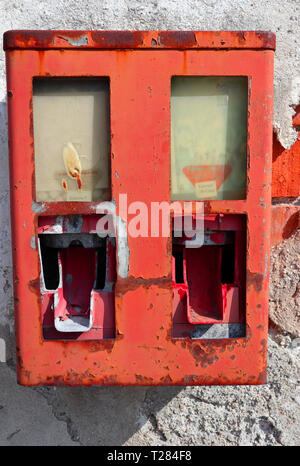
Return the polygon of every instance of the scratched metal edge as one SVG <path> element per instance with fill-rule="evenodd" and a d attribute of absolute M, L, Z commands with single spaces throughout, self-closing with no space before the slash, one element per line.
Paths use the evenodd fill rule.
<path fill-rule="evenodd" d="M 9 30 L 4 33 L 3 38 L 3 50 L 16 49 L 36 49 L 40 50 L 47 49 L 150 49 L 154 50 L 167 49 L 264 49 L 276 50 L 276 37 L 274 33 L 269 31 L 98 31 L 50 30 Z"/>
<path fill-rule="evenodd" d="M 41 380 L 34 382 L 30 381 L 27 374 L 23 374 L 21 369 L 18 366 L 17 375 L 17 383 L 21 386 L 28 386 L 33 387 L 37 386 L 76 387 L 80 386 L 99 387 L 109 387 L 113 386 L 124 387 L 142 386 L 147 387 L 157 387 L 162 386 L 169 387 L 180 386 L 180 387 L 195 386 L 255 386 L 267 384 L 266 370 L 241 381 L 238 375 L 236 378 L 232 377 L 228 381 L 225 377 L 222 381 L 219 377 L 211 377 L 208 379 L 203 375 L 188 375 L 180 380 L 175 380 L 174 382 L 159 380 L 147 381 L 140 381 L 137 383 L 135 379 L 131 382 L 123 382 L 117 379 L 111 380 L 109 376 L 97 379 L 98 378 L 93 377 L 89 380 L 82 381 L 79 373 L 77 378 L 69 375 L 65 376 L 56 376 L 54 375 L 47 380 Z"/>

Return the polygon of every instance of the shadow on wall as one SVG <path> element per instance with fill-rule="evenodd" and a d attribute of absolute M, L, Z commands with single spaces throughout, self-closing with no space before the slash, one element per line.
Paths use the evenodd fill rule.
<path fill-rule="evenodd" d="M 149 445 L 153 445 L 158 440 L 165 441 L 166 439 L 157 424 L 157 413 L 163 408 L 185 388 L 182 387 L 78 387 L 34 388 L 46 397 L 53 410 L 55 417 L 59 420 L 67 422 L 68 431 L 72 440 L 86 446 L 95 446 L 99 445 L 112 446 L 124 445 L 136 432 L 145 430 L 149 439 Z"/>
<path fill-rule="evenodd" d="M 147 424 L 147 430 L 157 431 L 155 413 L 171 401 L 181 391 L 182 387 L 44 387 L 29 388 L 17 386 L 16 378 L 13 374 L 16 385 L 12 391 L 11 403 L 14 403 L 14 392 L 20 390 L 24 391 L 33 390 L 46 398 L 56 418 L 67 423 L 69 433 L 72 439 L 86 445 L 121 445 L 128 441 L 137 431 Z M 9 179 L 7 129 L 6 125 L 7 117 L 6 102 L 0 102 L 0 214 L 1 218 L 0 229 L 0 322 L 9 322 L 0 326 L 0 336 L 1 344 L 5 346 L 7 364 L 15 373 L 15 344 L 13 328 L 13 302 L 10 227 L 9 192 Z M 153 396 L 159 400 L 154 411 L 152 400 Z M 22 416 L 30 416 L 26 409 Z M 41 397 L 41 406 L 44 401 Z"/>

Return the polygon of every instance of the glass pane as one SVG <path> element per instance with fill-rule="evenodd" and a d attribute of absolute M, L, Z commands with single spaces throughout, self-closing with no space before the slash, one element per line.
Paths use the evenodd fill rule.
<path fill-rule="evenodd" d="M 110 199 L 110 137 L 109 106 L 109 83 L 108 78 L 43 78 L 34 80 L 33 89 L 33 115 L 35 159 L 36 194 L 36 201 L 101 201 Z"/>
<path fill-rule="evenodd" d="M 172 200 L 231 199 L 244 199 L 246 194 L 246 155 L 247 133 L 247 77 L 200 77 L 173 77 L 171 89 L 171 194 Z"/>

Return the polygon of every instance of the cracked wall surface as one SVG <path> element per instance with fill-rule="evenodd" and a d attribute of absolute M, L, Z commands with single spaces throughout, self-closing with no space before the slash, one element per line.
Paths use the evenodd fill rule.
<path fill-rule="evenodd" d="M 0 258 L 0 343 L 5 342 L 6 355 L 0 358 L 0 445 L 280 445 L 300 445 L 300 360 L 299 303 L 299 234 L 295 233 L 272 248 L 270 309 L 271 325 L 269 338 L 268 385 L 256 387 L 98 387 L 50 387 L 26 388 L 16 385 L 15 366 L 10 228 L 5 71 L 3 50 L 0 54 Z M 298 135 L 292 125 L 292 117 L 299 102 L 299 50 L 296 45 L 299 34 L 299 2 L 291 0 L 273 1 L 235 0 L 177 0 L 137 1 L 121 0 L 105 1 L 31 0 L 16 1 L 0 0 L 1 28 L 1 40 L 4 31 L 11 29 L 68 29 L 213 30 L 271 30 L 277 35 L 277 48 L 275 57 L 274 100 L 274 128 L 283 147 L 290 148 Z"/>

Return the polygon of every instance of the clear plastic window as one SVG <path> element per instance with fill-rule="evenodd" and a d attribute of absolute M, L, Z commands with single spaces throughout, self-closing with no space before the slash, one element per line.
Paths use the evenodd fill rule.
<path fill-rule="evenodd" d="M 173 77 L 171 87 L 171 194 L 172 200 L 187 200 L 244 199 L 246 195 L 246 158 L 247 136 L 247 106 L 248 82 L 247 77 Z"/>
<path fill-rule="evenodd" d="M 36 200 L 49 202 L 54 201 L 98 201 L 109 200 L 111 195 L 110 168 L 110 133 L 109 82 L 108 78 L 35 78 L 33 82 L 33 113 L 34 135 Z"/>

